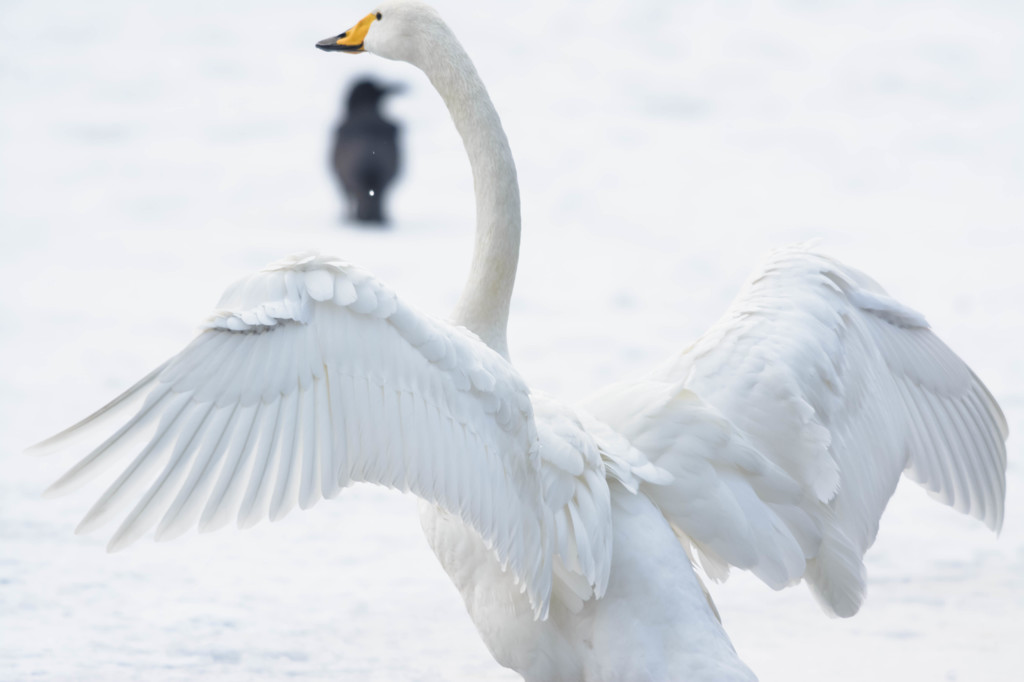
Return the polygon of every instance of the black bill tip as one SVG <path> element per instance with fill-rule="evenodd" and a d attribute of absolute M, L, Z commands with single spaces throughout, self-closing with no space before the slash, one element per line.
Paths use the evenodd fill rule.
<path fill-rule="evenodd" d="M 363 44 L 353 45 L 339 45 L 337 42 L 347 36 L 347 32 L 339 35 L 324 39 L 316 43 L 316 47 L 321 50 L 328 51 L 354 52 L 363 50 Z"/>

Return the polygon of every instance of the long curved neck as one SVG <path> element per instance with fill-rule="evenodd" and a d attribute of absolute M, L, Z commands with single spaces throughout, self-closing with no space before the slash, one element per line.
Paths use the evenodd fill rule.
<path fill-rule="evenodd" d="M 453 321 L 471 330 L 493 349 L 505 357 L 509 358 L 506 333 L 510 301 L 518 262 L 521 225 L 519 188 L 512 154 L 497 113 L 472 63 L 459 43 L 449 31 L 448 37 L 425 60 L 421 67 L 443 99 L 462 139 L 471 165 L 475 190 L 477 223 L 474 249 L 469 276 L 453 315 Z"/>

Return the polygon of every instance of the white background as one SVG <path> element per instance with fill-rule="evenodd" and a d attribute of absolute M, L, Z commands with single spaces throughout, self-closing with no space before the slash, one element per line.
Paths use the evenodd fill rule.
<path fill-rule="evenodd" d="M 425 311 L 443 315 L 454 303 L 467 267 L 474 212 L 468 164 L 442 104 L 419 71 L 372 57 L 323 54 L 312 43 L 346 29 L 374 7 L 357 2 L 236 0 L 159 3 L 3 0 L 0 4 L 0 605 L 0 680 L 509 680 L 479 642 L 460 601 L 420 535 L 413 499 L 364 486 L 275 524 L 104 553 L 105 536 L 73 536 L 74 526 L 109 479 L 57 501 L 41 501 L 38 493 L 74 461 L 74 454 L 32 460 L 20 451 L 98 407 L 186 343 L 228 282 L 279 257 L 311 247 L 361 264 Z M 1019 434 L 1024 430 L 1024 205 L 1024 5 L 1012 1 L 721 2 L 452 2 L 436 3 L 476 61 L 505 124 L 520 169 L 524 222 L 523 251 L 510 325 L 512 359 L 531 385 L 572 400 L 608 382 L 645 370 L 691 342 L 721 313 L 762 254 L 772 247 L 816 238 L 820 248 L 869 273 L 898 298 L 921 311 L 987 383 L 1005 410 L 1011 428 L 1006 524 L 1000 537 L 901 484 L 868 557 L 869 597 L 860 615 L 846 621 L 823 617 L 803 586 L 776 594 L 742 573 L 712 590 L 737 650 L 763 680 L 1018 680 L 1024 669 L 1024 481 Z M 365 72 L 409 86 L 387 109 L 404 127 L 407 166 L 392 199 L 393 230 L 373 232 L 347 226 L 326 168 L 327 141 L 346 83 Z"/>

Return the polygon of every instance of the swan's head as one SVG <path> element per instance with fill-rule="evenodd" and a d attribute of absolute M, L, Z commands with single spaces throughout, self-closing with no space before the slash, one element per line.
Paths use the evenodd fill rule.
<path fill-rule="evenodd" d="M 447 28 L 436 11 L 428 5 L 412 0 L 391 0 L 380 4 L 377 8 L 345 32 L 320 41 L 315 46 L 321 50 L 354 53 L 369 52 L 388 59 L 407 62 L 421 67 L 429 57 L 431 49 L 439 44 L 435 37 L 440 33 L 448 33 Z"/>

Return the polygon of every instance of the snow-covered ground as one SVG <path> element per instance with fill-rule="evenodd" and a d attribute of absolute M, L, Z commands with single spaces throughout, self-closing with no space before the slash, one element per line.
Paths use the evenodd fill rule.
<path fill-rule="evenodd" d="M 442 313 L 453 304 L 467 266 L 473 213 L 469 167 L 442 104 L 418 71 L 368 56 L 325 55 L 313 49 L 314 41 L 345 29 L 373 8 L 356 1 L 181 0 L 163 3 L 4 0 L 0 5 L 0 393 L 0 680 L 514 680 L 490 658 L 421 536 L 412 499 L 363 486 L 276 524 L 103 553 L 104 536 L 76 537 L 71 529 L 99 493 L 97 485 L 52 502 L 38 495 L 74 458 L 31 459 L 20 450 L 93 410 L 182 346 L 230 280 L 288 253 L 313 248 L 360 263 L 426 311 Z M 771 247 L 817 238 L 823 249 L 868 272 L 901 300 L 919 309 L 989 385 L 1006 412 L 1011 431 L 1006 525 L 998 538 L 906 484 L 896 493 L 868 559 L 870 593 L 862 613 L 850 620 L 827 620 L 802 586 L 776 594 L 743 574 L 712 590 L 737 650 L 763 680 L 1018 680 L 1024 669 L 1024 486 L 1019 435 L 1024 431 L 1024 202 L 1024 4 L 1009 0 L 817 2 L 523 0 L 514 3 L 436 2 L 477 62 L 505 123 L 519 165 L 526 232 L 509 337 L 513 359 L 530 384 L 570 399 L 649 366 L 692 341 L 722 310 L 759 257 Z M 410 84 L 389 110 L 406 125 L 407 167 L 393 202 L 394 230 L 368 233 L 339 223 L 341 208 L 325 170 L 327 134 L 346 83 L 363 72 Z"/>

